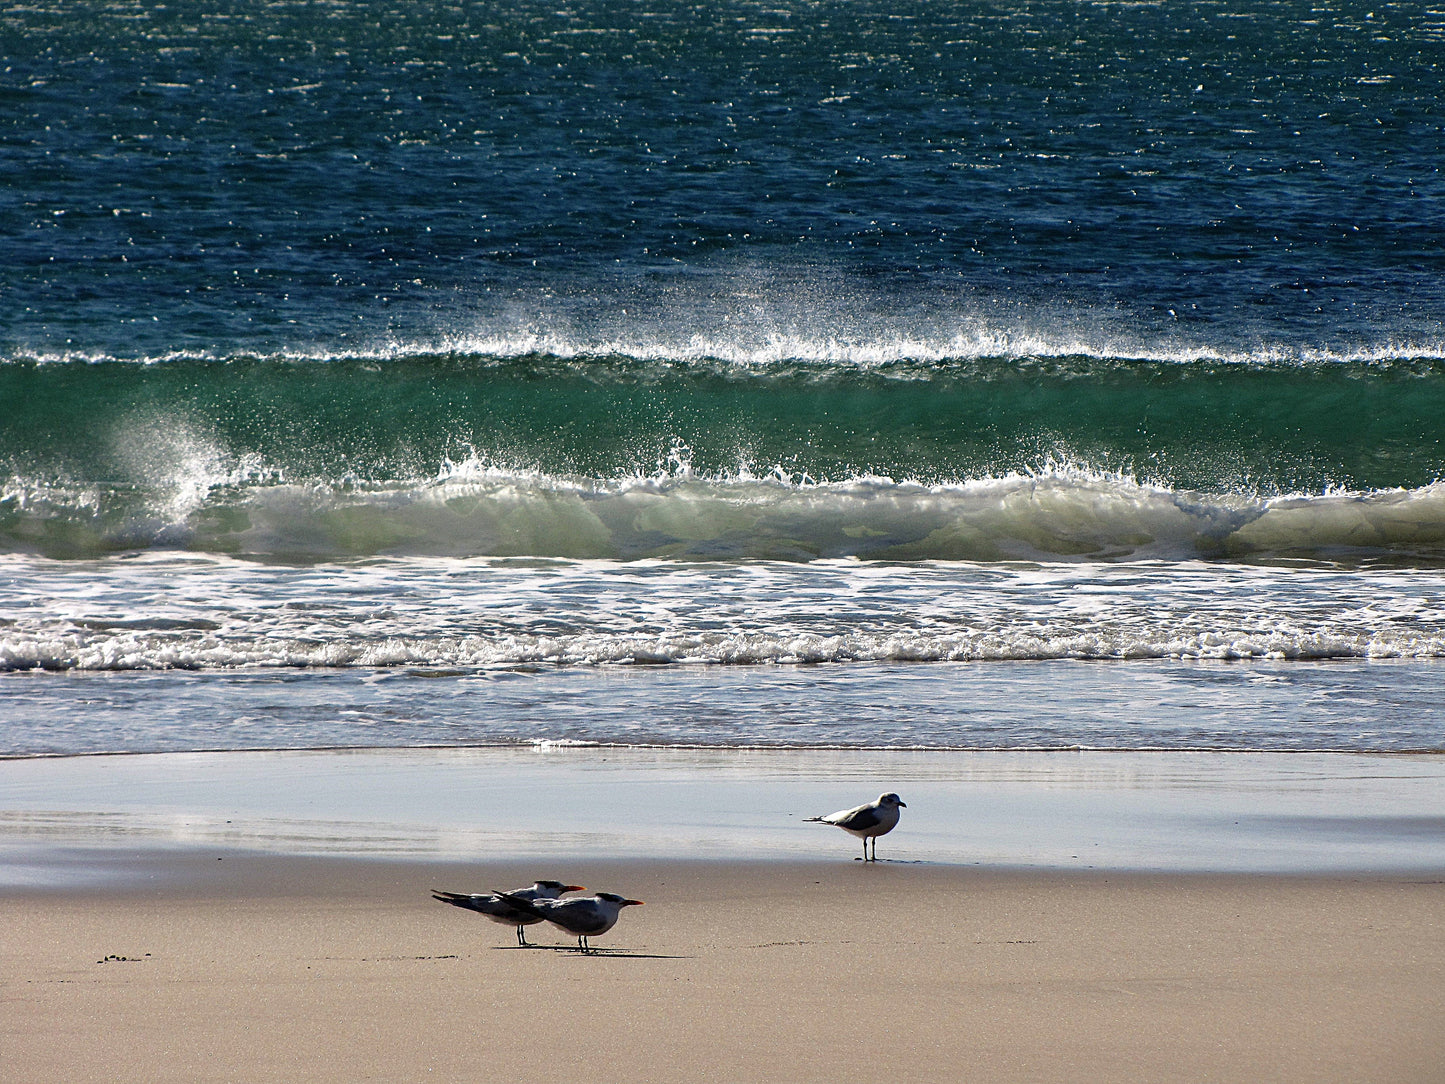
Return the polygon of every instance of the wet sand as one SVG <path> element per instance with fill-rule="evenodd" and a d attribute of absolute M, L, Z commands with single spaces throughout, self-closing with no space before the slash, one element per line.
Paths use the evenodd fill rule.
<path fill-rule="evenodd" d="M 805 819 L 895 791 L 909 804 L 899 828 L 880 843 L 880 857 L 994 868 L 1332 874 L 1445 871 L 1445 757 L 1299 753 L 1019 752 L 852 750 L 623 749 L 563 747 L 550 749 L 478 748 L 186 753 L 0 760 L 0 885 L 110 876 L 95 864 L 117 849 L 208 847 L 272 853 L 448 860 L 473 858 L 846 859 L 861 851 L 855 839 Z M 74 847 L 88 852 L 77 863 L 64 860 Z"/>

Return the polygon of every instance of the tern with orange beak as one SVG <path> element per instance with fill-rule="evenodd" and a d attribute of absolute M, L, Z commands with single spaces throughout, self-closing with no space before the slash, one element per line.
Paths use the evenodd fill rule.
<path fill-rule="evenodd" d="M 545 920 L 567 933 L 578 938 L 578 948 L 584 952 L 592 951 L 588 938 L 603 935 L 615 925 L 623 907 L 643 905 L 643 901 L 631 899 L 609 892 L 602 892 L 591 897 L 525 900 L 513 894 L 498 893 L 503 899 L 516 905 L 518 909 Z"/>

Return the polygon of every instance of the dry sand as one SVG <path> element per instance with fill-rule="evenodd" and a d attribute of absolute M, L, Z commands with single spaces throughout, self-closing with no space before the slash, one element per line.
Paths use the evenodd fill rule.
<path fill-rule="evenodd" d="M 1423 1084 L 1445 1080 L 1445 880 L 1426 876 L 1323 878 L 1002 872 L 910 863 L 569 862 L 547 866 L 427 864 L 184 853 L 135 856 L 145 885 L 0 896 L 0 1078 L 6 1081 L 362 1081 L 564 1079 L 666 1081 L 1292 1082 Z M 550 875 L 643 898 L 590 956 L 574 952 L 560 931 L 534 926 L 535 949 L 516 948 L 512 930 L 429 899 L 430 887 L 477 892 Z"/>

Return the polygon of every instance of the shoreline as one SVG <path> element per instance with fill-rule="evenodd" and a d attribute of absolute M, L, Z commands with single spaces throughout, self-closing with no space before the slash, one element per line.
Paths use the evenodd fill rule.
<path fill-rule="evenodd" d="M 1444 1057 L 1445 879 L 994 870 L 900 862 L 585 859 L 464 863 L 189 852 L 133 856 L 155 877 L 99 891 L 0 892 L 0 920 L 11 934 L 0 960 L 0 1038 L 9 1072 L 35 1084 L 83 1079 L 160 1082 L 469 1078 L 534 1072 L 543 1064 L 582 1064 L 599 1080 L 843 1082 L 947 1077 L 960 1070 L 991 1084 L 1227 1081 L 1428 1084 Z M 431 888 L 472 891 L 511 887 L 539 876 L 560 876 L 643 900 L 585 956 L 560 931 L 533 927 L 523 950 L 509 928 L 430 899 Z"/>

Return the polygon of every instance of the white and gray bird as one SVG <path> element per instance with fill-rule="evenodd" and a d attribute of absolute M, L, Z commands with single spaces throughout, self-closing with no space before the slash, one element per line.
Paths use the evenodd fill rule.
<path fill-rule="evenodd" d="M 876 838 L 891 831 L 898 823 L 901 809 L 907 807 L 897 793 L 881 794 L 876 801 L 823 816 L 806 818 L 807 821 L 832 824 L 863 840 L 863 861 L 876 861 Z M 868 839 L 873 839 L 873 856 L 869 857 Z"/>
<path fill-rule="evenodd" d="M 609 892 L 601 892 L 594 896 L 565 899 L 547 899 L 525 900 L 511 893 L 497 893 L 505 900 L 513 903 L 521 910 L 539 919 L 543 919 L 567 933 L 578 938 L 578 948 L 584 952 L 592 951 L 587 939 L 606 933 L 615 925 L 623 907 L 642 905 L 643 901 L 631 899 Z"/>
<path fill-rule="evenodd" d="M 542 917 L 532 912 L 523 910 L 514 900 L 532 901 L 556 899 L 564 893 L 584 891 L 584 886 L 567 884 L 553 880 L 539 880 L 529 887 L 506 893 L 467 894 L 433 890 L 433 898 L 458 907 L 475 911 L 498 923 L 515 926 L 518 943 L 522 946 L 528 945 L 524 930 L 525 926 L 542 922 Z"/>

